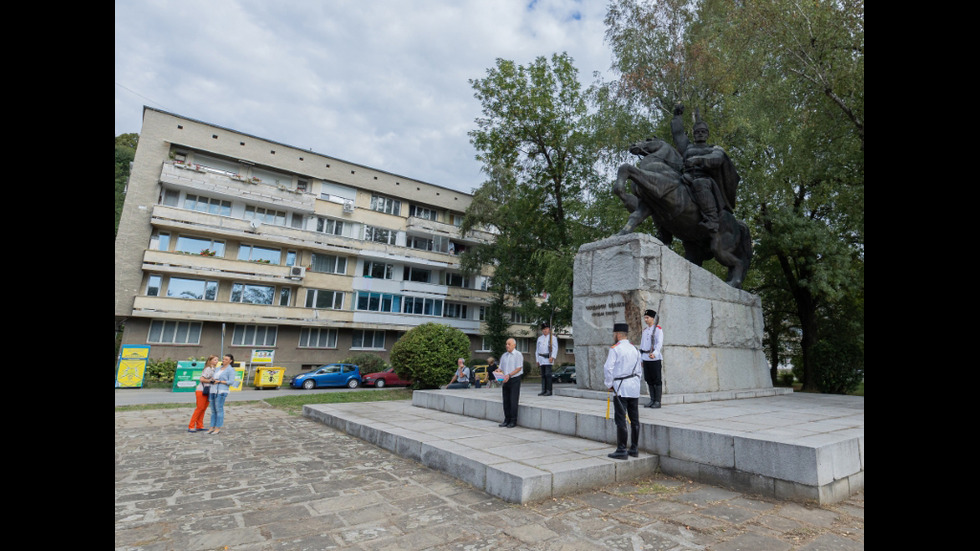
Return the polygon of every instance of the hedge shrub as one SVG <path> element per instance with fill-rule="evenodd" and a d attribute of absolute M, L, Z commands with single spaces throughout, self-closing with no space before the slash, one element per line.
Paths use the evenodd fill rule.
<path fill-rule="evenodd" d="M 469 366 L 470 340 L 461 330 L 449 326 L 430 322 L 416 327 L 405 333 L 392 347 L 391 362 L 400 377 L 413 380 L 413 389 L 436 388 L 447 383 L 451 379 L 456 367 L 456 359 L 463 358 Z"/>

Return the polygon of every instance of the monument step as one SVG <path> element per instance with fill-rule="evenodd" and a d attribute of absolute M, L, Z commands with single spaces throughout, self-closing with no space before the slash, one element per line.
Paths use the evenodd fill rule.
<path fill-rule="evenodd" d="M 616 445 L 612 406 L 591 395 L 587 398 L 558 395 L 543 398 L 529 386 L 521 395 L 517 428 L 497 427 L 503 419 L 499 389 L 416 390 L 411 401 L 379 402 L 304 406 L 304 415 L 398 454 L 447 473 L 508 502 L 523 503 L 647 475 L 658 468 L 668 475 L 686 476 L 701 482 L 783 499 L 834 504 L 864 487 L 864 397 L 797 393 L 732 400 L 670 404 L 658 409 L 640 407 L 640 456 L 625 461 L 606 458 Z"/>
<path fill-rule="evenodd" d="M 414 406 L 406 401 L 305 405 L 303 415 L 434 469 L 444 472 L 490 494 L 512 503 L 523 503 L 577 492 L 652 474 L 656 471 L 658 460 L 656 455 L 643 452 L 626 460 L 608 458 L 614 447 L 604 443 L 520 426 L 512 428 L 498 427 L 498 421 Z"/>

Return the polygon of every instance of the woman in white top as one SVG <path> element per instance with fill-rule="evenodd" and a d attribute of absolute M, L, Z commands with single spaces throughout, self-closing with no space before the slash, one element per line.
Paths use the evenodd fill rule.
<path fill-rule="evenodd" d="M 218 434 L 223 426 L 224 416 L 224 404 L 231 387 L 235 380 L 235 372 L 232 365 L 234 358 L 230 353 L 224 356 L 221 367 L 214 373 L 210 397 L 212 413 L 211 418 L 211 428 L 207 434 Z"/>
<path fill-rule="evenodd" d="M 209 403 L 209 390 L 207 393 L 203 392 L 204 388 L 204 383 L 210 385 L 212 377 L 214 373 L 214 367 L 218 362 L 218 357 L 215 355 L 210 355 L 207 359 L 198 384 L 195 390 L 196 406 L 188 427 L 188 432 L 197 432 L 206 430 L 203 427 L 204 414 L 208 407 Z"/>

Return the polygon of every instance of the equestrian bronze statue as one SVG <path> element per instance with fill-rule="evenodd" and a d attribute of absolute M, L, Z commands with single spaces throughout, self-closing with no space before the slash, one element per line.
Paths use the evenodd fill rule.
<path fill-rule="evenodd" d="M 670 246 L 675 236 L 683 242 L 685 259 L 698 266 L 712 258 L 728 268 L 727 284 L 740 289 L 753 254 L 751 240 L 747 225 L 733 216 L 739 177 L 734 166 L 722 148 L 707 144 L 708 125 L 698 117 L 693 129 L 694 143 L 688 140 L 683 127 L 683 106 L 679 104 L 675 107 L 671 128 L 676 149 L 657 137 L 632 145 L 629 151 L 641 158 L 637 165 L 623 164 L 619 168 L 613 191 L 624 203 L 631 214 L 620 235 L 630 233 L 648 217 L 652 217 L 661 241 Z M 632 182 L 632 193 L 627 192 L 626 181 Z"/>

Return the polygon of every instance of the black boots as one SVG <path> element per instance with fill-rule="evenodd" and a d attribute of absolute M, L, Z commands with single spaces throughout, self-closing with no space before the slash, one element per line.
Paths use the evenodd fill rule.
<path fill-rule="evenodd" d="M 634 445 L 630 447 L 628 451 L 628 455 L 632 457 L 638 457 L 638 450 L 636 445 Z"/>
<path fill-rule="evenodd" d="M 624 460 L 628 459 L 628 455 L 627 451 L 625 447 L 621 448 L 618 447 L 614 453 L 608 454 L 608 457 L 615 459 L 619 459 Z"/>

